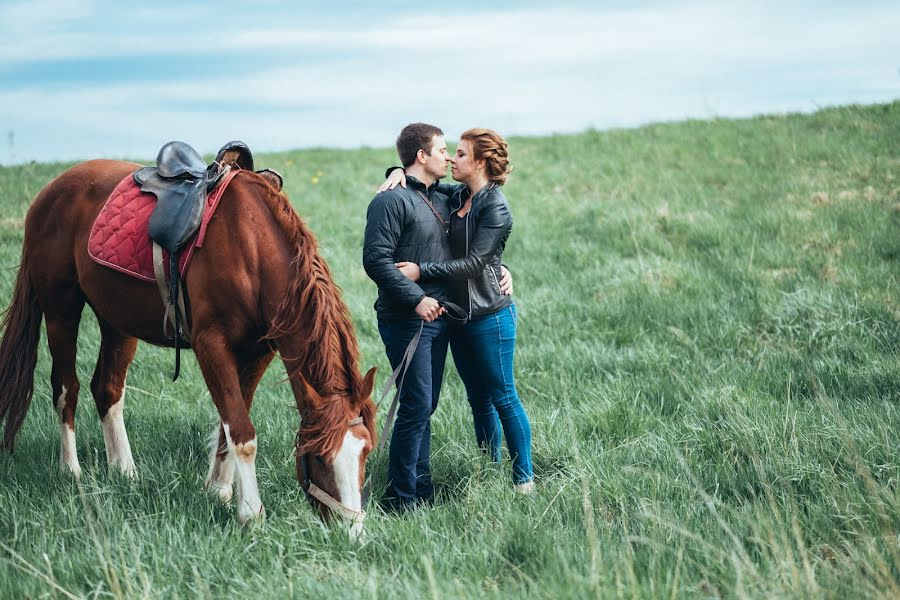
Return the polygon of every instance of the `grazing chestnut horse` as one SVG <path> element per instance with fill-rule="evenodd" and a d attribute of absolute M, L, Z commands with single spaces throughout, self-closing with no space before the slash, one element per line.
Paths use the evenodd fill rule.
<path fill-rule="evenodd" d="M 363 515 L 361 493 L 367 457 L 373 446 L 375 408 L 371 398 L 375 368 L 362 377 L 357 368 L 358 348 L 348 310 L 312 235 L 280 191 L 280 181 L 252 171 L 239 171 L 223 194 L 207 230 L 204 245 L 194 253 L 184 278 L 188 294 L 191 344 L 220 418 L 211 453 L 206 488 L 224 502 L 231 501 L 233 481 L 237 479 L 237 516 L 242 523 L 265 516 L 255 473 L 257 438 L 249 413 L 257 384 L 277 351 L 284 363 L 302 422 L 296 450 L 297 472 L 324 516 L 335 512 L 353 520 L 359 532 Z M 88 235 L 100 209 L 117 184 L 141 165 L 121 161 L 93 160 L 77 165 L 58 176 L 37 195 L 26 216 L 22 258 L 0 348 L 0 419 L 6 418 L 4 447 L 10 451 L 30 404 L 42 316 L 52 359 L 51 386 L 60 424 L 61 468 L 78 477 L 81 470 L 76 451 L 74 420 L 80 385 L 76 373 L 76 343 L 81 314 L 86 301 L 96 315 L 102 337 L 99 356 L 90 386 L 102 424 L 108 463 L 131 478 L 136 471 L 123 419 L 125 379 L 139 340 L 168 347 L 175 343 L 163 332 L 164 308 L 157 286 L 97 264 L 88 254 Z"/>

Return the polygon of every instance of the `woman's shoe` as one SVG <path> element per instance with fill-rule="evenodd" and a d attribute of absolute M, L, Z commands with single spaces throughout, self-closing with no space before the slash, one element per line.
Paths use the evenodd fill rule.
<path fill-rule="evenodd" d="M 532 493 L 534 490 L 534 480 L 523 483 L 514 485 L 514 491 L 519 494 L 527 495 Z"/>

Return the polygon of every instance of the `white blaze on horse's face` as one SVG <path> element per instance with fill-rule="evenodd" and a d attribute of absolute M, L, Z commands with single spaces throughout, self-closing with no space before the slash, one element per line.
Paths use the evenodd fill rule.
<path fill-rule="evenodd" d="M 341 448 L 337 452 L 332 466 L 334 478 L 337 489 L 339 502 L 346 507 L 356 511 L 362 511 L 361 487 L 363 462 L 363 451 L 366 445 L 366 441 L 355 436 L 352 431 L 348 430 L 345 435 Z"/>

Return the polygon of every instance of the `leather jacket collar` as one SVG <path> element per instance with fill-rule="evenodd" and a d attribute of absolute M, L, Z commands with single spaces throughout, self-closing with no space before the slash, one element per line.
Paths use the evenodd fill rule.
<path fill-rule="evenodd" d="M 421 191 L 429 195 L 435 190 L 440 182 L 440 179 L 436 180 L 430 187 L 427 186 L 422 182 L 413 176 L 407 175 L 406 177 L 408 185 L 412 187 L 412 189 L 416 190 Z"/>
<path fill-rule="evenodd" d="M 465 185 L 461 185 L 456 193 L 452 196 L 450 207 L 451 213 L 459 210 L 462 206 L 469 193 L 468 189 Z M 485 186 L 474 195 L 472 199 L 474 208 L 476 201 L 486 197 L 495 189 L 499 186 L 493 182 L 488 182 Z"/>

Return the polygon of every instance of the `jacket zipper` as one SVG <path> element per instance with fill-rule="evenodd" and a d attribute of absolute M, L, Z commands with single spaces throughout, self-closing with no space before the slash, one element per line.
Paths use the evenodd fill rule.
<path fill-rule="evenodd" d="M 466 215 L 465 232 L 466 230 L 466 242 L 465 246 L 466 250 L 466 256 L 468 256 L 469 238 L 469 219 L 474 207 L 474 196 L 473 198 L 473 203 Z M 471 319 L 473 310 L 472 305 L 472 300 L 471 277 L 467 281 L 467 285 L 469 304 L 468 319 Z"/>
<path fill-rule="evenodd" d="M 502 295 L 502 292 L 500 290 L 499 281 L 496 273 L 491 265 L 489 265 L 486 267 L 490 272 L 491 276 L 494 281 L 498 295 Z"/>
<path fill-rule="evenodd" d="M 468 309 L 467 319 L 471 319 L 473 310 L 472 305 L 472 298 L 471 279 L 467 279 Z M 469 217 L 472 211 L 473 207 L 471 205 L 469 211 L 464 218 L 466 219 L 465 228 L 466 235 L 465 242 L 465 256 L 468 256 L 469 238 Z M 463 203 L 461 201 L 460 204 L 456 209 L 452 210 L 450 214 L 452 219 L 453 214 L 458 212 L 462 207 Z M 474 195 L 473 197 L 473 204 L 474 202 Z"/>

